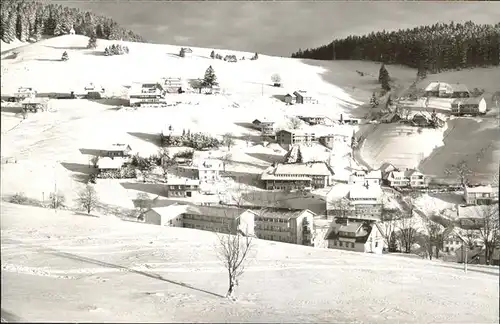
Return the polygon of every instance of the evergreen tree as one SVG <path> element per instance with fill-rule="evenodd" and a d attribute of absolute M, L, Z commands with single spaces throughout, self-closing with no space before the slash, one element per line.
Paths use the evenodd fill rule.
<path fill-rule="evenodd" d="M 96 49 L 97 47 L 97 37 L 96 39 L 95 35 L 91 35 L 93 36 L 90 36 L 87 47 L 89 49 Z"/>
<path fill-rule="evenodd" d="M 215 54 L 214 50 L 212 50 L 210 56 L 213 60 L 215 58 Z"/>
<path fill-rule="evenodd" d="M 204 87 L 211 88 L 218 85 L 217 78 L 215 74 L 214 70 L 210 64 L 205 73 L 204 78 L 202 82 L 202 86 Z"/>
<path fill-rule="evenodd" d="M 67 52 L 65 50 L 64 53 L 62 55 L 61 60 L 64 61 L 70 60 L 69 59 L 69 57 Z"/>
<path fill-rule="evenodd" d="M 304 163 L 303 158 L 302 152 L 301 151 L 300 147 L 301 146 L 297 147 L 297 154 L 295 163 Z"/>
<path fill-rule="evenodd" d="M 377 107 L 379 103 L 376 97 L 375 93 L 372 93 L 372 96 L 370 100 L 370 104 L 372 108 L 376 108 Z"/>
<path fill-rule="evenodd" d="M 185 49 L 183 48 L 182 47 L 179 53 L 180 58 L 181 57 L 185 57 Z"/>
<path fill-rule="evenodd" d="M 378 79 L 382 86 L 382 89 L 388 91 L 391 89 L 389 84 L 390 78 L 389 74 L 383 63 L 379 71 L 379 75 Z"/>
<path fill-rule="evenodd" d="M 397 252 L 397 237 L 395 232 L 393 231 L 390 236 L 388 247 L 388 251 L 391 252 Z"/>

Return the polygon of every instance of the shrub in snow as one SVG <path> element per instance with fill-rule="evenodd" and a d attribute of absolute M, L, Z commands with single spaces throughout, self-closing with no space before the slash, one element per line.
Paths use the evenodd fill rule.
<path fill-rule="evenodd" d="M 389 74 L 383 63 L 379 71 L 379 77 L 378 79 L 382 86 L 382 89 L 386 90 L 384 91 L 389 91 L 391 88 L 389 84 L 390 78 Z"/>
<path fill-rule="evenodd" d="M 64 53 L 62 55 L 61 59 L 62 61 L 66 61 L 69 60 L 69 56 L 67 52 L 65 50 Z"/>
<path fill-rule="evenodd" d="M 18 192 L 11 197 L 9 201 L 11 203 L 17 204 L 21 204 L 22 205 L 27 203 L 28 202 L 28 198 L 26 196 L 23 192 Z"/>
<path fill-rule="evenodd" d="M 213 60 L 215 57 L 215 53 L 212 49 L 210 56 Z"/>
<path fill-rule="evenodd" d="M 56 209 L 64 206 L 65 201 L 65 197 L 63 193 L 59 192 L 57 193 L 51 192 L 49 196 L 50 203 L 50 207 L 54 209 Z"/>
<path fill-rule="evenodd" d="M 218 148 L 222 143 L 217 139 L 209 136 L 202 133 L 195 133 L 191 134 L 187 133 L 180 136 L 163 135 L 162 146 L 182 147 L 180 146 L 190 147 L 199 150 L 209 148 Z"/>

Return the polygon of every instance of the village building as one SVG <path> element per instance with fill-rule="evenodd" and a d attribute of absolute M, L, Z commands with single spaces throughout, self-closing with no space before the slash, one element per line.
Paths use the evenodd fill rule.
<path fill-rule="evenodd" d="M 410 180 L 405 176 L 405 172 L 403 171 L 392 171 L 388 173 L 387 180 L 389 186 L 394 188 L 403 187 L 407 187 L 409 184 Z"/>
<path fill-rule="evenodd" d="M 284 164 L 280 163 L 275 166 L 271 167 L 262 173 L 261 178 L 264 184 L 266 190 L 307 190 L 320 188 L 324 188 L 331 185 L 333 176 L 333 172 L 325 162 L 309 162 L 307 163 L 302 163 Z"/>
<path fill-rule="evenodd" d="M 458 99 L 454 100 L 451 104 L 451 115 L 472 115 L 485 114 L 487 111 L 487 105 L 486 100 L 482 97 L 471 97 L 473 98 Z"/>
<path fill-rule="evenodd" d="M 191 179 L 173 178 L 169 178 L 164 186 L 165 188 L 166 196 L 170 198 L 170 197 L 183 198 L 187 198 L 195 196 L 199 192 L 200 180 Z"/>
<path fill-rule="evenodd" d="M 165 91 L 162 85 L 158 83 L 133 83 L 130 90 L 129 99 L 129 103 L 131 107 L 149 107 L 166 106 Z"/>
<path fill-rule="evenodd" d="M 255 119 L 252 123 L 256 128 L 260 130 L 263 136 L 267 136 L 274 137 L 275 135 L 275 122 L 264 118 L 265 119 Z"/>
<path fill-rule="evenodd" d="M 120 157 L 113 158 L 109 157 L 103 157 L 97 160 L 97 168 L 99 172 L 99 173 L 111 171 L 118 171 L 122 168 L 126 161 L 124 158 Z"/>
<path fill-rule="evenodd" d="M 287 150 L 291 148 L 291 146 L 298 144 L 306 145 L 310 145 L 317 140 L 315 133 L 302 130 L 281 130 L 276 133 L 276 140 L 279 145 L 283 148 Z"/>
<path fill-rule="evenodd" d="M 333 126 L 331 132 L 330 130 L 328 134 L 319 136 L 319 142 L 326 147 L 330 149 L 334 148 L 336 143 L 350 143 L 354 134 L 354 132 L 351 127 L 343 125 Z"/>
<path fill-rule="evenodd" d="M 381 203 L 382 192 L 380 186 L 353 186 L 349 192 L 348 197 L 349 202 L 353 209 L 354 214 L 353 217 L 361 219 L 369 219 L 380 220 L 382 213 L 382 201 Z"/>
<path fill-rule="evenodd" d="M 174 204 L 166 207 L 153 208 L 147 211 L 144 215 L 144 219 L 145 223 L 164 226 L 189 228 L 214 232 L 235 234 L 238 232 L 248 236 L 255 236 L 254 227 L 255 229 L 255 218 L 256 214 L 252 211 L 235 208 L 215 206 L 199 206 Z"/>
<path fill-rule="evenodd" d="M 311 125 L 322 125 L 326 124 L 326 119 L 328 119 L 324 116 L 298 116 L 296 117 Z"/>
<path fill-rule="evenodd" d="M 37 93 L 37 91 L 30 87 L 19 87 L 17 91 L 14 94 L 14 98 L 19 101 L 21 101 L 30 98 L 35 98 Z"/>
<path fill-rule="evenodd" d="M 491 204 L 498 201 L 499 197 L 498 193 L 499 189 L 498 187 L 494 187 L 490 185 L 485 186 L 478 186 L 474 187 L 470 186 L 466 186 L 464 190 L 464 199 L 467 205 L 486 205 Z"/>
<path fill-rule="evenodd" d="M 111 145 L 104 149 L 100 150 L 100 156 L 108 157 L 112 158 L 117 157 L 126 157 L 130 156 L 131 152 L 131 148 L 130 145 L 121 143 L 114 143 L 116 144 L 111 144 Z"/>
<path fill-rule="evenodd" d="M 390 112 L 392 113 L 387 113 L 381 116 L 383 117 L 380 118 L 380 122 L 385 123 L 396 123 L 400 121 L 401 121 L 401 117 L 399 114 L 395 112 Z"/>
<path fill-rule="evenodd" d="M 308 92 L 304 90 L 296 90 L 298 91 L 294 91 L 293 94 L 294 95 L 296 99 L 295 100 L 297 104 L 315 103 L 316 102 Z"/>
<path fill-rule="evenodd" d="M 466 98 L 470 97 L 470 93 L 467 87 L 463 84 L 451 84 L 443 82 L 435 81 L 429 84 L 425 89 L 425 96 L 428 97 L 451 98 Z"/>
<path fill-rule="evenodd" d="M 314 220 L 315 214 L 309 210 L 295 210 L 280 208 L 265 208 L 256 211 L 255 225 L 255 230 L 257 237 L 261 239 L 302 245 L 313 245 L 312 237 Z"/>
<path fill-rule="evenodd" d="M 335 249 L 360 252 L 367 253 L 382 254 L 384 246 L 384 242 L 381 230 L 376 222 L 364 221 L 363 222 L 344 219 L 342 220 L 334 220 L 331 224 L 330 230 L 326 237 L 328 244 L 328 248 Z"/>
<path fill-rule="evenodd" d="M 432 124 L 432 122 L 430 118 L 422 113 L 419 112 L 419 113 L 414 114 L 411 119 L 411 123 L 415 126 L 420 127 L 430 127 Z"/>
<path fill-rule="evenodd" d="M 192 57 L 193 53 L 193 50 L 190 48 L 186 47 L 182 47 L 180 51 L 183 52 L 184 57 Z"/>
<path fill-rule="evenodd" d="M 179 77 L 166 77 L 161 79 L 162 81 L 162 85 L 166 92 L 167 93 L 179 93 L 180 89 L 182 92 L 182 89 L 186 87 L 185 86 L 183 80 Z"/>
<path fill-rule="evenodd" d="M 41 98 L 31 97 L 27 97 L 29 98 L 26 98 L 21 102 L 22 106 L 22 110 L 24 113 L 31 112 L 45 111 L 47 108 L 47 101 Z"/>

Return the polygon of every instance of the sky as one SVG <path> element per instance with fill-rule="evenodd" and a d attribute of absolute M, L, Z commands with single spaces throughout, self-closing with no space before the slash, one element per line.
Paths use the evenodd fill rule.
<path fill-rule="evenodd" d="M 360 35 L 374 31 L 403 29 L 440 22 L 463 22 L 470 20 L 476 23 L 500 23 L 500 3 L 490 2 L 460 1 L 456 2 L 404 1 L 278 1 L 271 2 L 259 1 L 207 1 L 99 0 L 64 0 L 46 0 L 50 2 L 90 11 L 110 17 L 126 28 L 130 29 L 144 37 L 148 42 L 165 44 L 237 50 L 289 57 L 292 52 L 302 49 L 316 47 L 329 43 L 335 38 L 340 38 L 355 34 Z"/>

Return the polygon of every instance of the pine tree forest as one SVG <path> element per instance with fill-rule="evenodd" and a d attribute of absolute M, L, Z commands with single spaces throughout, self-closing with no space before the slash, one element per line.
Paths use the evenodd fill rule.
<path fill-rule="evenodd" d="M 75 8 L 70 8 L 54 4 L 46 4 L 42 2 L 30 0 L 3 0 L 0 2 L 1 14 L 0 35 L 3 42 L 9 43 L 16 38 L 22 41 L 39 40 L 44 36 L 57 36 L 69 33 L 70 29 L 73 27 L 76 34 L 92 36 L 103 39 L 133 41 L 144 41 L 142 37 L 134 33 L 119 26 L 116 22 L 109 18 L 96 15 L 88 11 L 84 12 Z"/>
<path fill-rule="evenodd" d="M 484 24 L 476 24 L 470 21 L 463 24 L 452 22 L 448 24 L 443 23 L 390 32 L 383 31 L 361 36 L 352 36 L 342 39 L 338 39 L 327 45 L 312 49 L 302 50 L 292 54 L 291 58 L 304 58 L 322 60 L 365 60 L 383 62 L 387 64 L 401 64 L 424 71 L 435 73 L 446 70 L 496 65 L 500 65 L 500 22 L 494 25 Z"/>

